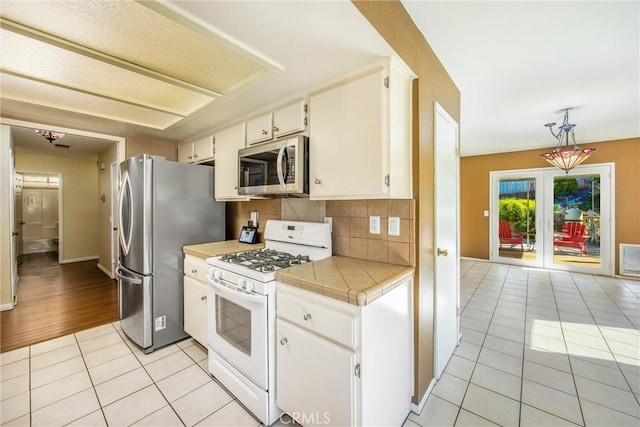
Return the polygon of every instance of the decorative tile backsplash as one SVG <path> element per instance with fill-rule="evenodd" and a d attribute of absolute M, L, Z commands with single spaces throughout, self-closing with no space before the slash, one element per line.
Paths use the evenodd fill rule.
<path fill-rule="evenodd" d="M 415 266 L 415 200 L 364 200 L 326 201 L 326 216 L 333 218 L 333 254 L 401 265 Z M 388 217 L 400 217 L 400 236 L 388 236 Z M 380 234 L 369 233 L 369 216 L 380 216 Z"/>
<path fill-rule="evenodd" d="M 280 219 L 313 222 L 323 222 L 325 217 L 331 217 L 333 224 L 333 254 L 401 265 L 415 266 L 415 200 L 355 200 L 333 201 L 313 201 L 306 199 L 283 199 L 252 200 L 247 202 L 227 202 L 227 239 L 235 239 L 239 236 L 241 229 L 250 219 L 250 213 L 255 211 L 259 213 L 259 226 L 258 241 L 263 241 L 264 224 L 270 219 Z M 388 236 L 388 217 L 400 217 L 400 236 Z M 380 216 L 380 234 L 369 234 L 369 216 Z"/>

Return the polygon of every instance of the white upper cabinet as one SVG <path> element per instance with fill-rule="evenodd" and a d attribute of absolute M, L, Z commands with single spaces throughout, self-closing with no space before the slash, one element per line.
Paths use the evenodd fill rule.
<path fill-rule="evenodd" d="M 178 161 L 186 163 L 200 163 L 212 160 L 214 159 L 214 135 L 208 135 L 206 136 L 194 141 L 185 142 L 178 144 Z"/>
<path fill-rule="evenodd" d="M 306 128 L 306 103 L 303 98 L 287 105 L 273 111 L 273 134 L 275 138 L 277 138 L 299 132 L 303 132 Z"/>
<path fill-rule="evenodd" d="M 416 77 L 405 65 L 389 61 L 311 94 L 309 101 L 310 118 L 309 131 L 310 170 L 309 174 L 310 198 L 319 200 L 392 198 L 409 199 L 413 197 L 412 181 L 411 94 L 412 79 Z"/>
<path fill-rule="evenodd" d="M 214 135 L 209 135 L 194 141 L 194 154 L 195 162 L 198 163 L 214 159 Z"/>
<path fill-rule="evenodd" d="M 216 200 L 221 201 L 248 200 L 248 196 L 242 196 L 238 195 L 238 150 L 245 147 L 245 123 L 243 122 L 223 129 L 216 132 L 216 142 L 215 183 L 215 196 Z"/>
<path fill-rule="evenodd" d="M 273 112 L 269 112 L 258 116 L 254 117 L 246 121 L 246 135 L 247 145 L 249 145 L 270 140 L 273 138 Z"/>
<path fill-rule="evenodd" d="M 194 156 L 194 150 L 195 146 L 193 142 L 183 142 L 178 145 L 178 162 L 189 163 L 195 163 Z"/>

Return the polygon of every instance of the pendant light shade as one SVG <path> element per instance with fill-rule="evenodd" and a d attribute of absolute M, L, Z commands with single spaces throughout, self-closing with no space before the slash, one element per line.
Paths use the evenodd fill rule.
<path fill-rule="evenodd" d="M 579 165 L 591 155 L 597 149 L 593 148 L 581 148 L 576 144 L 575 139 L 574 130 L 575 124 L 569 124 L 568 111 L 566 108 L 562 125 L 559 126 L 557 135 L 553 130 L 556 122 L 544 124 L 548 127 L 553 136 L 557 139 L 558 143 L 556 147 L 553 151 L 542 154 L 541 157 L 554 166 L 565 171 L 568 175 L 568 171 Z M 569 144 L 569 136 L 571 137 L 572 145 Z"/>

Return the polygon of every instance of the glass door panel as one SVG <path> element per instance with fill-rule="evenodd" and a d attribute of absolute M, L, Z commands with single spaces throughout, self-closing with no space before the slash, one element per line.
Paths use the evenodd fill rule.
<path fill-rule="evenodd" d="M 542 177 L 540 172 L 515 172 L 511 173 L 497 173 L 492 176 L 493 192 L 494 196 L 492 206 L 497 215 L 492 215 L 493 229 L 492 257 L 494 261 L 533 266 L 541 266 L 543 258 L 541 254 L 542 246 L 537 243 L 542 241 L 538 235 L 537 219 L 542 215 L 541 202 L 537 201 L 538 195 L 537 190 Z"/>
<path fill-rule="evenodd" d="M 574 168 L 569 175 L 557 170 L 546 171 L 547 207 L 545 214 L 552 219 L 547 221 L 548 234 L 547 239 L 548 254 L 545 259 L 545 265 L 552 268 L 597 274 L 611 274 L 611 197 L 610 166 Z"/>

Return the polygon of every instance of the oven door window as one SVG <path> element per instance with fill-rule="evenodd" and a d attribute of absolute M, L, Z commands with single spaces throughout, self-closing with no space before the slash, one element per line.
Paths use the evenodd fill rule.
<path fill-rule="evenodd" d="M 251 333 L 252 329 L 251 320 L 251 311 L 217 294 L 215 303 L 216 309 L 216 334 L 231 345 L 250 357 L 252 350 L 251 343 Z"/>

